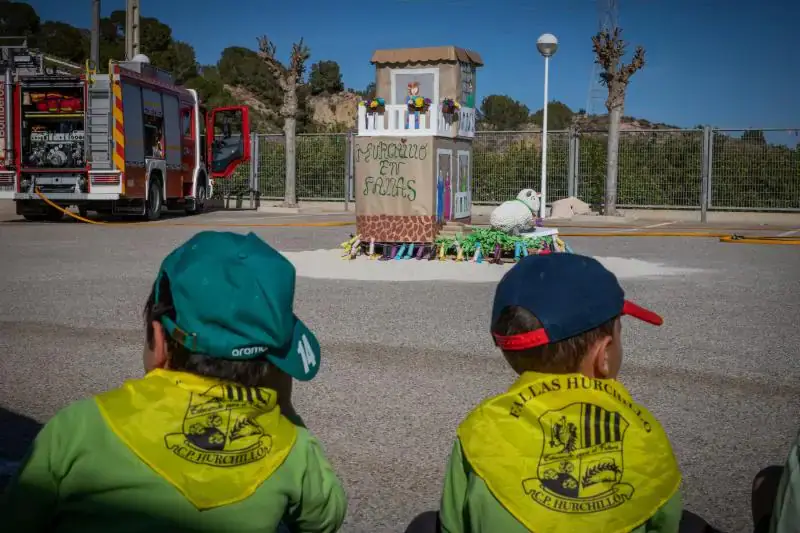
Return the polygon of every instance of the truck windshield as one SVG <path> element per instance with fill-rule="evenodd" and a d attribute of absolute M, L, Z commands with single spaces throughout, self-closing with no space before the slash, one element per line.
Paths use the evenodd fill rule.
<path fill-rule="evenodd" d="M 85 168 L 84 141 L 84 114 L 83 87 L 39 88 L 22 88 L 22 114 L 21 143 L 22 166 L 29 168 Z"/>

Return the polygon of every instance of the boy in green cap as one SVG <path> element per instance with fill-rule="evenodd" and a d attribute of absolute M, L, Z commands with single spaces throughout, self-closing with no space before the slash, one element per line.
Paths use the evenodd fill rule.
<path fill-rule="evenodd" d="M 0 512 L 5 530 L 17 532 L 198 532 L 203 531 L 272 532 L 283 525 L 296 532 L 334 532 L 341 527 L 347 508 L 345 492 L 316 439 L 305 428 L 289 421 L 291 379 L 312 380 L 319 368 L 320 347 L 313 333 L 293 314 L 295 269 L 288 260 L 252 233 L 201 232 L 171 253 L 163 262 L 145 308 L 146 342 L 144 352 L 145 378 L 126 382 L 122 387 L 72 404 L 55 415 L 39 433 L 18 475 L 8 489 Z"/>

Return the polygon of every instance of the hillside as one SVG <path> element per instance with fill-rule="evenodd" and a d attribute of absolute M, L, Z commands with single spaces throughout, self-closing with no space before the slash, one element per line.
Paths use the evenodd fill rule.
<path fill-rule="evenodd" d="M 245 104 L 252 108 L 253 130 L 262 133 L 279 133 L 283 125 L 279 112 L 282 102 L 282 94 L 271 73 L 252 49 L 232 46 L 221 51 L 219 60 L 213 65 L 199 65 L 192 44 L 175 39 L 169 26 L 152 17 L 141 17 L 142 52 L 148 55 L 154 65 L 170 70 L 178 81 L 198 90 L 204 100 L 211 106 Z M 337 63 L 328 59 L 309 63 L 309 73 L 300 91 L 300 114 L 298 121 L 298 132 L 346 131 L 355 127 L 359 99 L 374 94 L 374 83 L 362 91 L 346 90 Z M 0 2 L 0 35 L 27 35 L 31 45 L 50 55 L 82 65 L 89 52 L 90 31 L 57 21 L 42 21 L 33 7 L 26 2 Z M 506 95 L 489 95 L 483 99 L 480 109 L 479 130 L 518 130 L 537 131 L 541 125 L 541 110 L 532 113 L 521 103 Z M 124 52 L 124 37 L 125 11 L 117 10 L 101 20 L 100 51 L 100 65 L 106 65 L 110 59 L 122 59 Z M 567 129 L 575 120 L 576 113 L 561 102 L 551 102 L 549 109 L 549 126 L 551 130 Z M 624 117 L 622 129 L 654 129 L 674 126 L 651 123 L 644 119 Z M 583 118 L 584 127 L 591 129 L 606 129 L 607 116 L 594 116 Z"/>

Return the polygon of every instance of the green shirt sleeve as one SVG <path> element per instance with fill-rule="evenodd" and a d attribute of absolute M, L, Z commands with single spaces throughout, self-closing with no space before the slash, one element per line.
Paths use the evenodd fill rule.
<path fill-rule="evenodd" d="M 466 531 L 465 514 L 468 483 L 468 469 L 463 456 L 460 441 L 456 438 L 451 452 L 446 471 L 440 506 L 440 516 L 442 533 L 462 533 Z"/>
<path fill-rule="evenodd" d="M 2 497 L 0 512 L 4 526 L 10 531 L 23 531 L 33 533 L 49 531 L 57 509 L 59 485 L 60 481 L 57 471 L 58 458 L 54 455 L 59 449 L 59 440 L 62 415 L 57 414 L 39 432 L 21 465 L 20 469 L 10 483 Z"/>
<path fill-rule="evenodd" d="M 770 527 L 770 533 L 795 533 L 800 522 L 800 433 L 798 433 L 787 459 L 778 489 Z"/>
<path fill-rule="evenodd" d="M 347 510 L 347 498 L 341 483 L 330 464 L 325 457 L 320 443 L 305 430 L 298 428 L 298 440 L 304 438 L 305 454 L 305 466 L 302 479 L 302 492 L 298 500 L 290 503 L 286 516 L 284 520 L 291 530 L 300 533 L 308 532 L 321 533 L 335 532 L 342 526 Z"/>
<path fill-rule="evenodd" d="M 682 493 L 678 490 L 656 513 L 644 526 L 636 529 L 634 533 L 678 533 L 683 511 Z"/>

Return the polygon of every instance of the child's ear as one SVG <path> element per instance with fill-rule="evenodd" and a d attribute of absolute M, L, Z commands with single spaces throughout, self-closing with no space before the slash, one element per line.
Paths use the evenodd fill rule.
<path fill-rule="evenodd" d="M 153 333 L 152 366 L 159 368 L 167 368 L 169 356 L 168 355 L 166 333 L 163 326 L 160 321 L 152 321 Z"/>
<path fill-rule="evenodd" d="M 611 378 L 614 371 L 614 365 L 610 358 L 610 350 L 613 339 L 611 335 L 606 335 L 596 341 L 590 348 L 585 361 L 588 365 L 592 376 L 602 379 Z"/>

